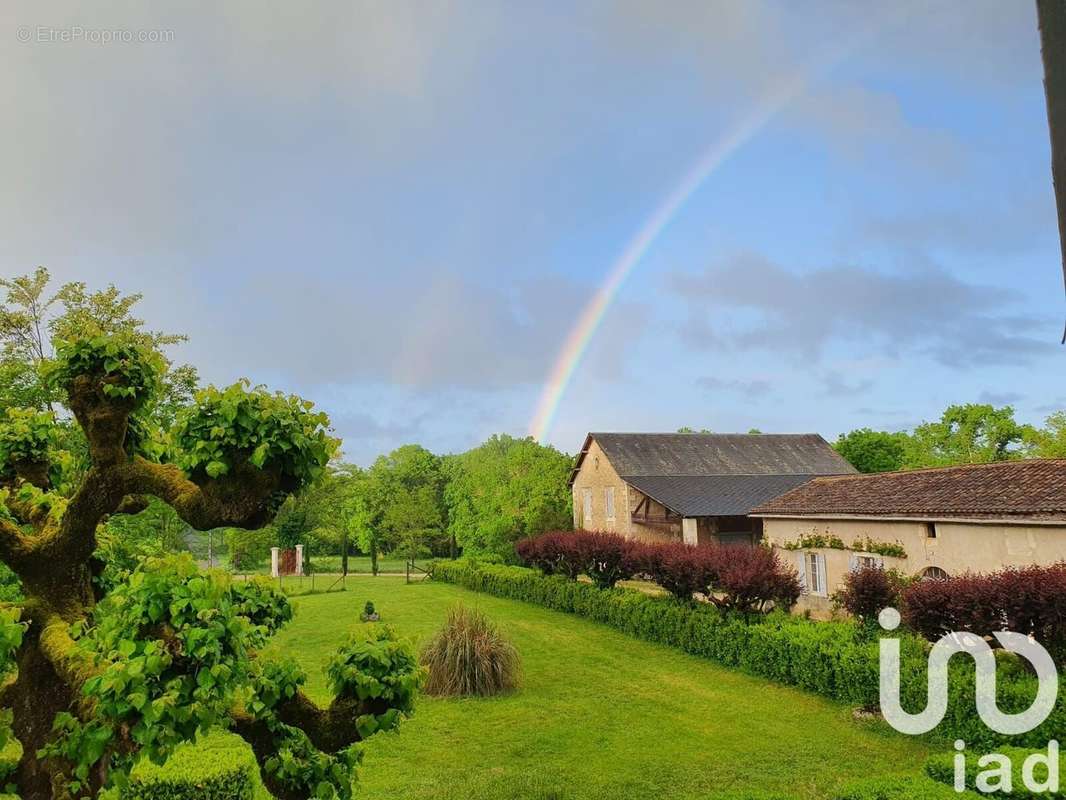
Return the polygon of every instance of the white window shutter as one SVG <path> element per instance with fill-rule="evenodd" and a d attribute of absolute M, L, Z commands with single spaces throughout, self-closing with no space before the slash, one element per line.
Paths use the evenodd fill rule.
<path fill-rule="evenodd" d="M 884 559 L 884 558 L 879 556 L 876 560 L 877 567 L 883 570 L 885 568 Z"/>
<path fill-rule="evenodd" d="M 819 587 L 820 585 L 822 595 L 829 596 L 826 572 L 826 560 L 824 555 L 819 554 L 817 557 L 817 565 L 819 576 Z"/>
<path fill-rule="evenodd" d="M 798 576 L 801 587 L 805 594 L 807 591 L 806 566 L 806 553 L 803 551 L 796 551 Z"/>
<path fill-rule="evenodd" d="M 859 557 L 853 554 L 849 556 L 849 569 L 851 572 L 855 572 L 859 570 L 860 564 Z"/>

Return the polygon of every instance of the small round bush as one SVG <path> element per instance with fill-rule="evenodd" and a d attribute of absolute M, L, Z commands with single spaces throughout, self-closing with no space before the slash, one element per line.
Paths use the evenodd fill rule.
<path fill-rule="evenodd" d="M 520 658 L 516 649 L 497 627 L 479 611 L 459 605 L 450 610 L 444 626 L 426 645 L 421 658 L 429 673 L 425 688 L 427 694 L 441 696 L 492 696 L 517 688 L 520 671 Z"/>

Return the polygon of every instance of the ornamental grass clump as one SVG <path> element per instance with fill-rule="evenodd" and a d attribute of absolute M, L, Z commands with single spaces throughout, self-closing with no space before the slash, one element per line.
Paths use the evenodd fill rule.
<path fill-rule="evenodd" d="M 517 688 L 520 671 L 520 657 L 512 643 L 500 632 L 499 628 L 479 611 L 459 605 L 450 610 L 443 628 L 431 639 L 422 652 L 422 661 L 429 673 L 425 688 L 427 694 L 441 696 L 492 696 Z"/>

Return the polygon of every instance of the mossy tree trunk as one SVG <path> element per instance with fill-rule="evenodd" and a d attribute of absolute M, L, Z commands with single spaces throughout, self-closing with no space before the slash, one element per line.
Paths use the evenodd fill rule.
<path fill-rule="evenodd" d="M 25 597 L 21 615 L 28 628 L 16 657 L 18 677 L 4 687 L 0 702 L 13 710 L 13 729 L 24 750 L 15 778 L 22 800 L 45 800 L 65 797 L 70 765 L 37 758 L 37 751 L 50 741 L 56 714 L 67 711 L 87 720 L 93 712 L 82 692 L 83 683 L 98 671 L 90 656 L 78 647 L 70 636 L 70 624 L 87 618 L 95 605 L 93 556 L 97 529 L 110 515 L 143 511 L 146 496 L 154 496 L 171 505 L 183 520 L 198 531 L 224 526 L 258 528 L 272 519 L 278 493 L 290 493 L 294 487 L 279 472 L 251 466 L 245 458 L 221 478 L 189 477 L 176 467 L 128 456 L 123 448 L 132 404 L 104 395 L 101 379 L 78 377 L 69 389 L 70 405 L 88 440 L 92 466 L 60 518 L 17 499 L 17 491 L 8 492 L 6 503 L 9 518 L 0 517 L 0 558 L 19 576 Z M 48 465 L 15 462 L 12 473 L 0 486 L 15 490 L 27 483 L 48 491 Z M 301 713 L 308 721 L 325 714 L 300 695 L 291 702 L 301 703 Z M 105 775 L 92 777 L 96 789 Z"/>

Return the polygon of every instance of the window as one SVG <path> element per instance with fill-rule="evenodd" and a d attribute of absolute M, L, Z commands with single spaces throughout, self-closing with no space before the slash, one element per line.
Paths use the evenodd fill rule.
<path fill-rule="evenodd" d="M 805 594 L 823 597 L 828 597 L 828 584 L 826 572 L 826 561 L 823 553 L 798 551 L 795 553 L 799 579 Z"/>
<path fill-rule="evenodd" d="M 605 490 L 605 515 L 608 520 L 614 520 L 615 516 L 614 493 L 616 488 L 612 487 L 607 487 Z"/>
<path fill-rule="evenodd" d="M 920 578 L 924 581 L 927 580 L 944 580 L 949 578 L 948 573 L 942 568 L 935 566 L 931 566 L 922 571 Z"/>
<path fill-rule="evenodd" d="M 592 523 L 592 490 L 587 488 L 583 490 L 583 513 L 582 526 L 587 527 Z"/>
<path fill-rule="evenodd" d="M 819 569 L 819 565 L 823 558 L 816 553 L 807 553 L 807 584 L 811 594 L 824 594 L 825 589 L 822 585 L 822 575 Z"/>
<path fill-rule="evenodd" d="M 931 539 L 937 539 L 937 531 L 935 523 L 930 522 L 925 524 L 926 534 L 926 538 Z"/>
<path fill-rule="evenodd" d="M 854 563 L 853 570 L 858 570 L 868 568 L 883 568 L 883 562 L 880 557 L 867 555 L 857 555 L 854 559 Z"/>

